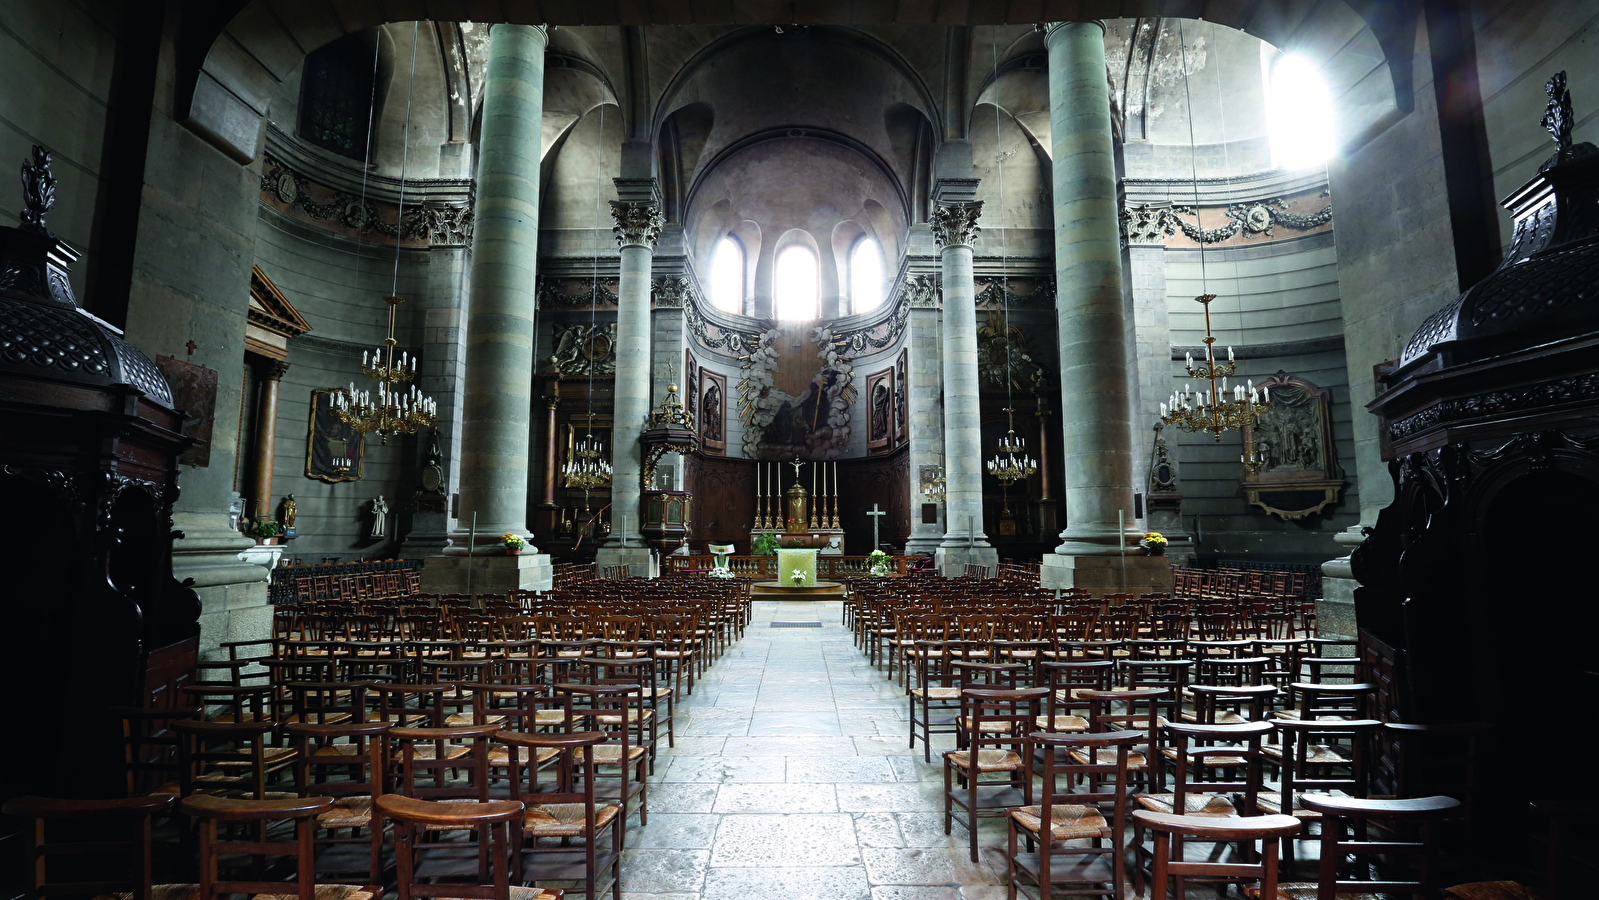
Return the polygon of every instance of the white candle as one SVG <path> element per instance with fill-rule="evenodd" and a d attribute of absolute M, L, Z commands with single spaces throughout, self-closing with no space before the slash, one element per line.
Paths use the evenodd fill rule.
<path fill-rule="evenodd" d="M 1266 386 L 1262 386 L 1260 390 L 1261 392 L 1261 398 L 1263 403 L 1269 403 L 1269 390 Z"/>
<path fill-rule="evenodd" d="M 1160 402 L 1160 415 L 1162 418 L 1166 418 L 1168 414 L 1167 411 L 1167 402 Z"/>

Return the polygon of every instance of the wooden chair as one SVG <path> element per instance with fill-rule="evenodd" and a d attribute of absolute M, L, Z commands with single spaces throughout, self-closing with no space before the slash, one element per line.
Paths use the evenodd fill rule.
<path fill-rule="evenodd" d="M 606 733 L 532 734 L 502 732 L 496 740 L 506 745 L 511 770 L 512 796 L 527 805 L 522 821 L 523 842 L 519 848 L 524 862 L 521 871 L 531 878 L 547 881 L 582 881 L 588 900 L 610 887 L 616 900 L 621 896 L 620 866 L 625 832 L 621 804 L 596 802 L 595 748 L 607 742 Z M 539 783 L 540 767 L 519 761 L 531 758 L 553 758 L 553 764 L 542 769 L 554 777 L 546 783 Z"/>
<path fill-rule="evenodd" d="M 623 823 L 628 817 L 630 804 L 637 800 L 641 827 L 647 824 L 647 778 L 648 750 L 633 739 L 634 728 L 627 723 L 642 721 L 642 691 L 637 684 L 609 684 L 587 685 L 563 683 L 554 686 L 556 693 L 566 697 L 570 727 L 606 733 L 608 740 L 592 749 L 595 762 L 596 796 L 616 800 L 620 806 Z"/>
<path fill-rule="evenodd" d="M 489 741 L 499 729 L 491 725 L 420 727 L 391 726 L 388 735 L 399 746 L 397 792 L 407 797 L 432 800 L 488 800 L 488 769 Z M 458 776 L 463 771 L 467 774 L 464 779 Z"/>
<path fill-rule="evenodd" d="M 295 757 L 293 748 L 270 746 L 266 743 L 277 727 L 270 723 L 248 722 L 241 724 L 227 722 L 184 720 L 172 723 L 172 728 L 179 734 L 179 787 L 184 798 L 198 792 L 241 795 L 254 800 L 266 800 L 268 783 L 272 775 L 291 766 Z"/>
<path fill-rule="evenodd" d="M 1274 892 L 1263 889 L 1247 892 L 1252 898 L 1271 900 L 1353 900 L 1380 892 L 1384 895 L 1406 894 L 1428 898 L 1438 897 L 1435 832 L 1437 823 L 1460 807 L 1457 799 L 1441 796 L 1396 800 L 1380 800 L 1318 796 L 1306 798 L 1306 804 L 1321 815 L 1323 822 L 1319 871 L 1316 883 L 1278 883 Z M 1414 880 L 1370 880 L 1372 860 L 1360 858 L 1382 856 L 1385 867 L 1393 865 L 1395 857 L 1415 857 L 1417 872 Z M 1395 833 L 1402 827 L 1414 828 L 1419 834 L 1418 840 L 1344 840 L 1345 826 L 1358 835 L 1365 833 L 1367 823 L 1382 823 Z M 1347 857 L 1356 856 L 1356 871 L 1367 877 L 1340 878 L 1340 868 L 1348 870 Z"/>
<path fill-rule="evenodd" d="M 519 801 L 446 802 L 422 800 L 390 794 L 377 798 L 377 809 L 394 826 L 398 900 L 442 897 L 487 900 L 558 900 L 562 892 L 511 886 L 512 874 L 517 868 L 517 848 L 521 842 L 521 821 L 525 806 Z M 422 838 L 434 831 L 472 831 L 478 866 L 473 874 L 460 872 L 461 845 L 457 842 L 429 843 Z M 443 863 L 450 864 L 449 881 L 425 880 L 418 873 L 433 856 L 443 857 Z"/>
<path fill-rule="evenodd" d="M 1230 880 L 1259 879 L 1261 895 L 1275 898 L 1278 884 L 1277 859 L 1277 842 L 1298 831 L 1299 823 L 1291 817 L 1274 815 L 1232 818 L 1206 818 L 1137 810 L 1132 813 L 1135 827 L 1151 832 L 1155 838 L 1151 898 L 1165 898 L 1168 883 L 1175 881 L 1175 897 L 1188 898 L 1187 879 L 1191 876 L 1210 878 L 1224 877 Z M 1211 841 L 1221 844 L 1248 844 L 1242 860 L 1214 860 L 1194 861 L 1173 858 L 1171 849 L 1174 838 Z M 1255 841 L 1262 843 L 1258 855 L 1252 852 Z"/>
<path fill-rule="evenodd" d="M 1261 749 L 1269 761 L 1275 761 L 1280 772 L 1281 786 L 1276 796 L 1266 795 L 1260 799 L 1260 808 L 1268 813 L 1288 815 L 1304 823 L 1320 820 L 1320 813 L 1304 801 L 1313 796 L 1331 796 L 1335 791 L 1358 798 L 1366 796 L 1368 780 L 1366 765 L 1371 737 L 1382 725 L 1380 721 L 1335 719 L 1309 720 L 1276 719 L 1272 723 L 1282 736 L 1283 742 L 1278 745 L 1266 744 Z M 1284 842 L 1284 853 L 1290 872 L 1296 867 L 1292 840 Z"/>
<path fill-rule="evenodd" d="M 374 813 L 374 799 L 386 792 L 388 723 L 343 722 L 333 724 L 293 723 L 284 726 L 296 743 L 296 786 L 301 797 L 329 797 L 333 804 L 314 819 L 313 837 L 317 846 L 360 845 L 369 848 L 368 884 L 383 883 L 383 825 Z M 348 869 L 332 871 L 360 871 Z"/>
<path fill-rule="evenodd" d="M 964 811 L 972 862 L 977 862 L 977 818 L 1006 816 L 1006 808 L 1019 805 L 1031 806 L 1032 796 L 1031 766 L 1023 751 L 1027 750 L 1027 736 L 1034 731 L 1048 688 L 1019 688 L 967 687 L 960 690 L 961 749 L 944 752 L 944 831 L 950 835 L 956 806 Z M 1002 775 L 1002 780 L 983 780 L 983 775 Z M 961 788 L 954 786 L 958 776 Z"/>
<path fill-rule="evenodd" d="M 935 734 L 954 734 L 958 732 L 961 703 L 959 671 L 952 664 L 958 660 L 947 649 L 948 641 L 918 640 L 914 645 L 915 672 L 908 692 L 909 708 L 909 748 L 914 749 L 919 730 L 924 747 L 924 761 L 931 763 L 931 737 Z"/>
<path fill-rule="evenodd" d="M 121 799 L 99 800 L 59 799 L 29 796 L 8 799 L 0 810 L 6 816 L 28 820 L 23 860 L 25 899 L 35 900 L 62 895 L 91 896 L 121 892 L 135 900 L 152 900 L 152 816 L 172 811 L 178 799 L 170 795 L 154 795 Z M 75 840 L 50 840 L 51 823 L 69 823 Z M 92 826 L 95 840 L 83 840 L 85 824 Z M 65 881 L 50 877 L 55 874 L 79 876 L 79 880 Z"/>
<path fill-rule="evenodd" d="M 1084 661 L 1042 661 L 1037 665 L 1043 684 L 1049 691 L 1045 704 L 1045 713 L 1036 723 L 1037 728 L 1049 733 L 1078 733 L 1087 731 L 1089 726 L 1087 715 L 1090 705 L 1081 695 L 1084 691 L 1111 690 L 1115 663 L 1109 660 Z"/>
<path fill-rule="evenodd" d="M 1142 779 L 1148 792 L 1160 792 L 1164 785 L 1161 729 L 1169 721 L 1158 713 L 1162 702 L 1170 702 L 1170 692 L 1165 689 L 1085 691 L 1081 696 L 1090 703 L 1090 731 L 1095 732 L 1118 730 L 1141 732 L 1145 739 L 1130 751 L 1127 766 L 1130 778 Z M 1088 764 L 1090 760 L 1083 749 L 1073 749 L 1072 753 L 1079 764 Z M 1123 705 L 1123 711 L 1117 712 L 1116 705 Z M 1143 709 L 1142 715 L 1138 710 L 1141 705 Z"/>
<path fill-rule="evenodd" d="M 1119 900 L 1125 897 L 1124 847 L 1127 805 L 1127 765 L 1130 748 L 1142 738 L 1138 732 L 1112 732 L 1096 734 L 1034 733 L 1029 736 L 1026 752 L 1034 768 L 1042 770 L 1043 782 L 1039 805 L 1013 808 L 1008 811 L 1007 899 L 1016 900 L 1019 874 L 1027 874 L 1038 888 L 1041 900 L 1048 900 L 1055 884 L 1071 885 L 1073 895 L 1100 893 Z M 1062 776 L 1070 786 L 1087 777 L 1088 791 L 1060 790 Z M 1018 834 L 1025 836 L 1028 854 L 1018 853 Z M 1092 846 L 1064 846 L 1077 840 L 1093 840 Z M 1092 762 L 1081 764 L 1072 759 L 1073 750 Z M 1103 806 L 1111 805 L 1111 818 L 1105 818 Z M 1113 753 L 1112 760 L 1105 762 L 1104 751 Z M 1036 843 L 1038 854 L 1030 853 Z"/>
<path fill-rule="evenodd" d="M 184 798 L 179 808 L 198 821 L 200 869 L 198 891 L 188 895 L 203 900 L 238 894 L 279 898 L 294 896 L 301 900 L 376 900 L 383 891 L 379 886 L 336 885 L 317 882 L 312 836 L 317 816 L 327 811 L 332 801 L 325 797 L 272 800 L 246 800 L 201 795 Z M 242 854 L 257 859 L 253 871 L 260 872 L 271 857 L 293 858 L 296 880 L 292 883 L 224 879 L 220 859 Z M 291 820 L 295 827 L 293 841 L 267 841 L 269 822 Z M 224 824 L 245 827 L 245 833 L 261 835 L 254 840 L 227 837 L 222 828 Z M 160 892 L 168 898 L 185 896 L 183 892 L 167 887 Z"/>

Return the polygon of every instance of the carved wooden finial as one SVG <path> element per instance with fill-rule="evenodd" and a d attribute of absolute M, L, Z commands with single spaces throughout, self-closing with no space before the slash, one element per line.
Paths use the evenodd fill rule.
<path fill-rule="evenodd" d="M 1562 70 L 1556 74 L 1546 83 L 1545 87 L 1549 100 L 1541 123 L 1557 144 L 1558 153 L 1561 158 L 1568 156 L 1572 149 L 1572 128 L 1574 118 L 1570 94 L 1568 89 L 1566 72 Z"/>
<path fill-rule="evenodd" d="M 56 180 L 51 171 L 51 153 L 38 145 L 32 147 L 32 162 L 24 162 L 21 168 L 21 180 L 23 189 L 24 209 L 21 216 L 24 229 L 50 234 L 45 224 L 45 217 L 55 201 Z"/>

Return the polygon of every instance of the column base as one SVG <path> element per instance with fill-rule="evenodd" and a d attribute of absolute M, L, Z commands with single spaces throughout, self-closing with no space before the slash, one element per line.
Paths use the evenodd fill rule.
<path fill-rule="evenodd" d="M 517 556 L 504 555 L 471 557 L 450 555 L 431 556 L 425 559 L 421 577 L 421 590 L 426 593 L 465 593 L 477 595 L 502 595 L 511 590 L 549 591 L 552 587 L 552 559 L 550 555 L 525 552 Z"/>
<path fill-rule="evenodd" d="M 597 550 L 595 563 L 597 576 L 604 572 L 604 566 L 621 565 L 628 565 L 631 577 L 659 577 L 658 559 L 648 547 L 640 546 L 623 546 L 619 545 L 603 545 Z"/>
<path fill-rule="evenodd" d="M 996 549 L 985 544 L 977 544 L 969 548 L 965 546 L 950 547 L 940 546 L 934 550 L 935 569 L 946 577 L 959 577 L 964 575 L 965 566 L 969 564 L 986 566 L 991 577 L 997 575 L 998 557 Z"/>
<path fill-rule="evenodd" d="M 174 527 L 186 535 L 173 543 L 173 576 L 180 582 L 188 578 L 195 579 L 192 586 L 201 600 L 201 654 L 206 656 L 224 641 L 269 639 L 271 635 L 272 611 L 268 594 L 269 569 L 240 555 L 247 551 L 255 551 L 256 542 L 228 526 L 227 513 L 174 512 Z"/>
<path fill-rule="evenodd" d="M 906 555 L 911 555 L 925 553 L 935 553 L 943 541 L 943 529 L 933 525 L 925 525 L 919 523 L 913 524 L 911 533 L 906 543 L 904 551 Z"/>
<path fill-rule="evenodd" d="M 1175 587 L 1170 559 L 1163 557 L 1149 556 L 1140 549 L 1124 555 L 1078 555 L 1046 554 L 1041 565 L 1041 586 L 1056 589 L 1072 588 L 1087 589 L 1091 594 L 1171 592 Z"/>

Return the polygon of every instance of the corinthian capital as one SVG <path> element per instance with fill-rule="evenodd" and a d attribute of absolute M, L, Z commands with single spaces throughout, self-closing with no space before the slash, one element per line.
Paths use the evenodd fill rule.
<path fill-rule="evenodd" d="M 614 221 L 613 230 L 620 247 L 637 246 L 653 249 L 665 220 L 657 203 L 645 201 L 611 201 L 611 209 Z"/>
<path fill-rule="evenodd" d="M 983 204 L 981 200 L 951 203 L 940 203 L 933 211 L 930 222 L 935 240 L 940 247 L 962 246 L 971 247 L 981 229 L 977 223 Z"/>

